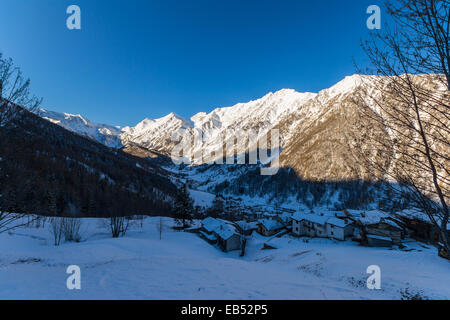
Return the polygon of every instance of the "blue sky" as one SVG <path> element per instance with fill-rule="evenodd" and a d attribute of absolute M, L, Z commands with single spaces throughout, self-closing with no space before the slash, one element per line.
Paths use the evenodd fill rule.
<path fill-rule="evenodd" d="M 13 58 L 31 80 L 33 92 L 44 97 L 44 108 L 57 111 L 82 114 L 93 121 L 117 125 L 133 125 L 147 117 L 154 118 L 173 112 L 188 117 L 200 112 L 258 98 L 269 92 L 285 88 L 314 92 L 332 85 L 346 76 L 354 73 L 353 57 L 363 66 L 366 59 L 359 45 L 361 39 L 367 35 L 366 21 L 369 15 L 365 13 L 368 6 L 374 4 L 382 6 L 382 0 L 320 0 L 314 1 L 224 0 L 145 0 L 0 0 L 0 49 L 5 55 Z M 82 16 L 82 31 L 71 31 L 66 28 L 66 8 L 72 4 L 80 5 Z"/>

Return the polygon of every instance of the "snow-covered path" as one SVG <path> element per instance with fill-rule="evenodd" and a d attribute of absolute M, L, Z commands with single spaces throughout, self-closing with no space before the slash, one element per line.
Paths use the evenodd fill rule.
<path fill-rule="evenodd" d="M 250 240 L 245 258 L 240 258 L 238 252 L 223 253 L 193 234 L 170 230 L 171 220 L 166 220 L 166 228 L 160 241 L 157 229 L 158 218 L 146 218 L 143 228 L 134 227 L 124 238 L 112 239 L 97 219 L 83 219 L 83 243 L 65 243 L 58 247 L 52 246 L 52 239 L 48 229 L 20 229 L 11 234 L 0 234 L 0 299 L 398 299 L 402 297 L 400 291 L 408 288 L 411 293 L 421 292 L 423 296 L 436 299 L 450 299 L 450 264 L 436 256 L 435 249 L 427 249 L 414 242 L 409 243 L 410 252 L 373 248 L 362 248 L 351 242 L 335 242 L 323 239 L 308 240 L 286 237 L 270 241 L 278 250 L 261 250 L 264 238 L 256 235 Z M 366 288 L 366 267 L 374 264 L 380 266 L 382 271 L 382 290 L 374 291 Z M 78 265 L 81 269 L 81 290 L 67 290 L 66 285 L 66 268 L 70 265 Z"/>

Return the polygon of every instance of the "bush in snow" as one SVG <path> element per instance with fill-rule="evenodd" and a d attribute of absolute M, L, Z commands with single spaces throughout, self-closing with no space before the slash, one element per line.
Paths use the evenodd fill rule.
<path fill-rule="evenodd" d="M 113 238 L 117 238 L 125 235 L 128 229 L 130 223 L 130 219 L 128 219 L 125 217 L 111 217 L 110 220 L 109 227 L 111 231 L 112 235 Z"/>
<path fill-rule="evenodd" d="M 62 226 L 63 230 L 62 230 L 64 237 L 65 241 L 71 241 L 80 242 L 81 240 L 80 230 L 81 228 L 81 219 L 73 218 L 62 218 L 63 222 Z"/>
<path fill-rule="evenodd" d="M 407 288 L 400 290 L 401 300 L 428 300 L 430 299 L 426 296 L 424 294 L 422 291 L 413 292 L 412 293 L 408 287 Z"/>
<path fill-rule="evenodd" d="M 81 227 L 81 219 L 73 218 L 66 218 L 54 217 L 50 219 L 50 230 L 53 236 L 55 246 L 59 246 L 64 238 L 65 241 L 72 241 L 79 242 L 81 239 L 80 231 Z"/>
<path fill-rule="evenodd" d="M 63 218 L 51 218 L 50 223 L 50 230 L 53 236 L 55 246 L 59 246 L 60 245 L 63 238 L 64 223 Z"/>

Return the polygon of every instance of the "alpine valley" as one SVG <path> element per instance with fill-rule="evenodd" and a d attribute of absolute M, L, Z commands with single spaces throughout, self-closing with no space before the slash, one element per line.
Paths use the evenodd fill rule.
<path fill-rule="evenodd" d="M 383 186 L 385 178 L 368 173 L 359 160 L 361 150 L 370 149 L 364 142 L 367 135 L 385 135 L 387 139 L 393 138 L 377 123 L 361 126 L 361 117 L 354 99 L 361 92 L 363 84 L 371 83 L 373 76 L 352 75 L 347 77 L 330 88 L 314 93 L 303 93 L 290 89 L 271 92 L 256 100 L 216 109 L 208 113 L 201 112 L 187 119 L 173 113 L 158 119 L 145 119 L 134 126 L 122 127 L 93 123 L 80 115 L 64 114 L 41 109 L 38 115 L 54 124 L 107 146 L 111 150 L 119 150 L 145 160 L 167 172 L 167 176 L 173 183 L 188 182 L 191 192 L 203 194 L 207 198 L 219 194 L 232 196 L 242 205 L 253 207 L 269 204 L 278 207 L 295 208 L 310 208 L 320 205 L 331 209 L 354 208 L 378 208 L 385 205 L 382 200 L 387 193 Z M 194 161 L 189 165 L 177 165 L 170 161 L 171 152 L 179 140 L 173 139 L 174 133 L 182 130 L 186 133 L 202 132 L 203 138 L 202 143 L 193 146 L 193 152 L 209 152 L 223 147 L 224 141 L 234 138 L 234 133 L 240 130 L 253 130 L 259 140 L 272 129 L 278 129 L 280 134 L 280 150 L 279 159 L 281 167 L 277 174 L 272 176 L 263 176 L 258 173 L 262 163 L 241 165 L 236 164 L 222 165 Z M 212 202 L 194 197 L 198 205 L 205 205 Z M 420 80 L 433 85 L 433 80 L 424 75 Z M 248 143 L 246 151 L 251 151 Z"/>

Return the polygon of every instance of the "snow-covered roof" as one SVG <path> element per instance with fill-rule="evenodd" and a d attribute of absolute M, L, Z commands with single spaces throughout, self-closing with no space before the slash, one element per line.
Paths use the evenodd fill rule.
<path fill-rule="evenodd" d="M 408 218 L 413 218 L 424 221 L 429 223 L 430 221 L 429 217 L 423 212 L 419 210 L 415 209 L 408 209 L 395 213 L 399 216 L 405 217 Z"/>
<path fill-rule="evenodd" d="M 262 219 L 258 221 L 260 222 L 259 223 L 263 225 L 267 230 L 274 230 L 279 229 L 284 227 L 280 222 L 275 220 L 269 219 Z"/>
<path fill-rule="evenodd" d="M 305 215 L 304 220 L 318 224 L 322 225 L 326 225 L 325 224 L 329 218 L 331 217 L 318 215 L 312 214 L 308 215 Z"/>
<path fill-rule="evenodd" d="M 344 218 L 348 216 L 344 213 L 346 212 L 341 211 L 340 212 L 336 212 L 335 215 L 337 217 L 343 217 Z"/>
<path fill-rule="evenodd" d="M 285 212 L 281 214 L 280 213 L 279 218 L 285 223 L 287 223 L 291 221 L 292 219 L 292 213 L 286 212 Z"/>
<path fill-rule="evenodd" d="M 327 223 L 334 226 L 342 227 L 342 228 L 352 223 L 350 220 L 345 220 L 330 216 L 324 215 L 311 214 L 307 214 L 300 212 L 298 212 L 293 215 L 292 219 L 297 221 L 301 221 L 303 220 L 311 222 L 322 225 L 324 225 Z"/>
<path fill-rule="evenodd" d="M 226 240 L 230 238 L 235 234 L 237 234 L 236 230 L 232 225 L 225 223 L 221 224 L 220 225 L 220 226 L 213 231 L 218 235 L 216 236 L 218 236 L 223 239 Z"/>
<path fill-rule="evenodd" d="M 405 217 L 408 218 L 414 218 L 430 224 L 432 223 L 430 219 L 427 214 L 417 209 L 408 209 L 395 213 L 399 216 Z M 450 221 L 447 225 L 447 230 L 450 230 Z M 438 223 L 440 222 L 439 218 L 438 220 L 437 218 Z"/>
<path fill-rule="evenodd" d="M 352 217 L 356 216 L 360 216 L 359 212 L 355 210 L 351 210 L 343 209 L 345 210 L 335 212 L 334 215 L 334 216 L 344 218 Z"/>
<path fill-rule="evenodd" d="M 298 212 L 294 214 L 292 218 L 293 220 L 300 221 L 304 220 L 318 224 L 325 225 L 326 221 L 330 218 L 329 216 L 325 216 L 314 214 L 307 214 L 300 212 Z"/>
<path fill-rule="evenodd" d="M 203 219 L 201 223 L 202 223 L 203 228 L 209 232 L 213 232 L 216 228 L 220 226 L 221 222 L 218 220 L 211 217 L 206 217 L 208 218 Z"/>
<path fill-rule="evenodd" d="M 384 223 L 388 224 L 393 227 L 399 229 L 403 229 L 399 224 L 392 220 L 393 216 L 381 211 L 374 211 L 376 210 L 372 211 L 366 212 L 364 217 L 359 217 L 358 220 L 364 225 L 370 225 L 380 223 Z"/>
<path fill-rule="evenodd" d="M 292 219 L 297 221 L 301 221 L 305 219 L 305 214 L 302 212 L 297 212 L 292 215 Z"/>
<path fill-rule="evenodd" d="M 349 220 L 345 220 L 337 218 L 330 218 L 325 222 L 328 224 L 339 227 L 343 228 L 351 224 L 352 222 Z"/>
<path fill-rule="evenodd" d="M 258 225 L 258 222 L 254 221 L 255 222 L 248 222 L 244 220 L 239 221 L 235 222 L 241 229 L 246 230 L 256 229 Z"/>
<path fill-rule="evenodd" d="M 401 226 L 394 221 L 390 219 L 382 219 L 382 222 L 386 223 L 394 227 L 395 228 L 400 229 L 404 229 Z"/>
<path fill-rule="evenodd" d="M 203 220 L 202 221 L 203 228 L 209 232 L 214 232 L 216 235 L 225 240 L 229 239 L 231 236 L 238 233 L 233 225 L 227 221 L 221 219 L 217 219 L 210 217 L 208 217 Z"/>
<path fill-rule="evenodd" d="M 379 240 L 388 241 L 392 242 L 392 239 L 388 237 L 385 237 L 376 235 L 368 234 L 367 237 L 370 238 Z"/>
<path fill-rule="evenodd" d="M 379 223 L 382 218 L 386 218 L 389 216 L 385 213 L 380 211 L 375 210 L 373 211 L 368 211 L 364 213 L 364 215 L 363 217 L 361 213 L 361 216 L 357 218 L 363 225 L 367 225 Z"/>
<path fill-rule="evenodd" d="M 205 232 L 201 231 L 200 232 L 203 236 L 209 240 L 213 241 L 217 240 L 217 236 L 214 234 L 209 234 Z"/>

